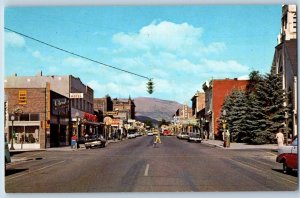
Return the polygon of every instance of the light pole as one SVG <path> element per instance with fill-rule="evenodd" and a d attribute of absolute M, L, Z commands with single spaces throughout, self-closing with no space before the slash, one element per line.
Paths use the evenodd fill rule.
<path fill-rule="evenodd" d="M 226 145 L 227 143 L 226 142 L 227 138 L 226 133 L 226 118 L 225 120 L 226 114 L 226 110 L 224 109 L 222 113 L 223 117 L 223 139 L 224 143 L 223 145 L 224 147 L 228 146 Z"/>
<path fill-rule="evenodd" d="M 75 113 L 76 119 L 76 135 L 77 137 L 76 148 L 78 148 L 79 135 L 78 124 L 79 112 L 77 112 Z"/>
<path fill-rule="evenodd" d="M 285 112 L 285 117 L 284 115 L 285 119 L 285 132 L 286 138 L 285 136 L 286 141 L 286 145 L 288 145 L 288 135 L 289 131 L 288 120 L 288 112 Z"/>
<path fill-rule="evenodd" d="M 203 117 L 201 117 L 200 120 L 200 126 L 201 138 L 203 139 L 204 138 L 203 129 Z"/>
<path fill-rule="evenodd" d="M 15 116 L 13 115 L 11 115 L 12 126 L 11 135 L 11 145 L 10 150 L 15 150 L 15 149 L 13 145 L 13 141 L 14 137 L 12 136 L 14 136 L 13 133 L 14 133 L 13 129 L 13 125 L 15 118 Z"/>

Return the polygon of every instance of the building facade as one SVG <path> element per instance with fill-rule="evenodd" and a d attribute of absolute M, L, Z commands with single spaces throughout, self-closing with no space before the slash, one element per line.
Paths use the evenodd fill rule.
<path fill-rule="evenodd" d="M 212 80 L 209 82 L 205 82 L 202 87 L 205 93 L 205 120 L 206 130 L 208 130 L 208 135 L 209 139 L 218 139 L 222 137 L 219 137 L 218 128 L 218 124 L 221 113 L 222 106 L 226 97 L 231 94 L 232 90 L 236 89 L 245 90 L 248 83 L 248 80 L 239 80 L 237 78 L 233 79 L 226 79 Z"/>
<path fill-rule="evenodd" d="M 39 147 L 44 148 L 68 145 L 70 144 L 72 134 L 78 133 L 79 137 L 84 135 L 86 133 L 97 133 L 100 124 L 93 114 L 93 98 L 94 94 L 93 89 L 83 84 L 80 79 L 72 76 L 73 75 L 61 76 L 43 76 L 41 72 L 34 76 L 18 76 L 16 75 L 5 77 L 4 88 L 5 86 L 5 95 L 7 95 L 7 110 L 8 114 L 14 113 L 16 107 L 21 109 L 20 119 L 27 114 L 38 113 L 40 125 L 39 129 Z M 45 90 L 40 95 L 40 97 L 36 97 L 36 94 L 31 91 L 41 92 L 41 90 Z M 25 126 L 29 123 L 14 123 Z M 9 135 L 9 130 L 7 126 L 5 132 Z M 23 127 L 26 133 L 29 129 Z"/>
<path fill-rule="evenodd" d="M 298 72 L 297 47 L 297 24 L 296 5 L 283 5 L 282 10 L 281 28 L 280 33 L 278 37 L 278 44 L 275 48 L 271 72 L 280 75 L 282 78 L 282 89 L 288 93 L 287 99 L 284 105 L 291 105 L 292 109 L 291 115 L 286 114 L 287 116 L 285 124 L 287 124 L 290 129 L 289 134 L 293 136 L 297 135 L 298 123 L 298 117 L 297 113 L 298 109 Z"/>

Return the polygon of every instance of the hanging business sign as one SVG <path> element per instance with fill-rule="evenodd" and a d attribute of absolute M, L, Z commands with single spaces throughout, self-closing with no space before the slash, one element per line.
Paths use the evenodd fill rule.
<path fill-rule="evenodd" d="M 110 117 L 105 117 L 103 121 L 105 124 L 106 125 L 111 125 L 112 123 L 112 118 Z"/>
<path fill-rule="evenodd" d="M 70 98 L 74 98 L 72 99 L 77 98 L 83 98 L 83 93 L 70 93 Z"/>

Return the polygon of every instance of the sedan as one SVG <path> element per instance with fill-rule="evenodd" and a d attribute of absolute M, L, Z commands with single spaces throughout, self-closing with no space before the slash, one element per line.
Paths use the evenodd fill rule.
<path fill-rule="evenodd" d="M 179 133 L 177 136 L 178 139 L 183 139 L 187 140 L 189 136 L 187 133 Z"/>
<path fill-rule="evenodd" d="M 200 136 L 200 133 L 190 133 L 188 138 L 188 142 L 197 142 L 201 143 L 202 139 Z"/>
<path fill-rule="evenodd" d="M 298 144 L 297 137 L 296 135 L 291 144 L 292 145 L 287 146 L 283 146 L 278 148 L 278 155 L 276 159 L 276 162 L 284 164 L 283 165 L 283 171 L 284 173 L 288 173 L 292 171 L 294 169 L 298 169 Z"/>
<path fill-rule="evenodd" d="M 85 138 L 85 146 L 88 150 L 88 148 L 97 147 L 105 147 L 106 143 L 106 141 L 102 136 L 92 135 Z"/>

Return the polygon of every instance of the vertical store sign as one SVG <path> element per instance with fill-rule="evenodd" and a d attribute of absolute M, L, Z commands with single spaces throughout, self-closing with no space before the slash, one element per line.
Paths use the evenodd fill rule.
<path fill-rule="evenodd" d="M 49 129 L 50 127 L 50 102 L 51 104 L 50 97 L 50 83 L 48 82 L 46 82 L 46 120 L 45 118 L 46 122 L 46 129 Z"/>
<path fill-rule="evenodd" d="M 27 90 L 19 90 L 18 95 L 18 104 L 23 104 L 21 105 L 27 104 Z"/>

